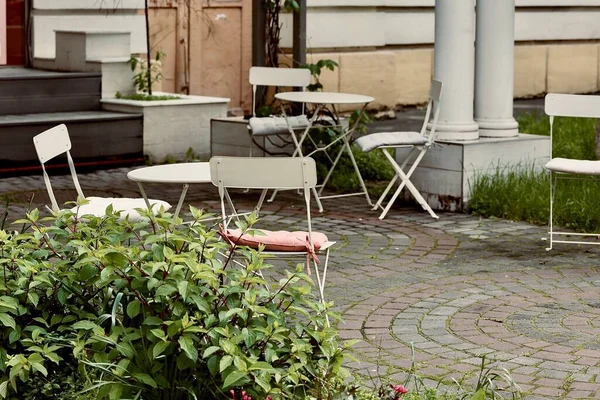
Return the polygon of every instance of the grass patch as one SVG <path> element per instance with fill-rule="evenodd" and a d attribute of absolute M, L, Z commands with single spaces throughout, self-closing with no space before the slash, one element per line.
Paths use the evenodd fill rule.
<path fill-rule="evenodd" d="M 543 225 L 548 223 L 549 209 L 549 174 L 545 171 L 536 170 L 532 165 L 522 168 L 498 168 L 495 174 L 477 176 L 472 185 L 472 197 L 469 204 L 469 212 L 487 217 L 493 216 L 506 219 L 525 221 L 536 224 Z M 562 179 L 557 181 L 555 199 L 554 224 L 584 232 L 596 232 L 600 230 L 600 181 Z M 594 160 L 596 119 L 570 118 L 555 118 L 554 130 L 553 157 L 559 157 Z M 549 117 L 538 114 L 525 114 L 518 118 L 520 131 L 533 134 L 549 135 Z"/>
<path fill-rule="evenodd" d="M 178 96 L 168 95 L 150 95 L 146 93 L 138 93 L 130 95 L 122 95 L 121 93 L 117 92 L 115 97 L 118 99 L 130 100 L 143 101 L 156 101 L 173 100 L 177 100 L 182 98 Z"/>

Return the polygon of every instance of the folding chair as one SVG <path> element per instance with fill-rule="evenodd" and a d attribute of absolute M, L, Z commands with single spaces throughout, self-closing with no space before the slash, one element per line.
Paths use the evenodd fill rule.
<path fill-rule="evenodd" d="M 300 147 L 304 138 L 312 139 L 308 134 L 308 128 L 312 125 L 305 113 L 305 107 L 303 103 L 300 116 L 280 116 L 256 117 L 256 97 L 259 86 L 274 87 L 301 88 L 304 92 L 311 81 L 311 74 L 308 68 L 282 68 L 260 67 L 251 67 L 249 75 L 249 81 L 252 86 L 253 94 L 253 117 L 249 119 L 248 127 L 251 138 L 251 144 L 248 156 L 252 157 L 252 143 L 271 155 L 290 155 L 284 152 L 275 153 L 267 151 L 266 146 L 261 147 L 256 139 L 260 137 L 270 142 L 274 147 L 285 147 L 292 144 L 294 148 L 292 156 L 301 155 Z M 315 187 L 313 191 L 320 212 L 324 211 Z M 280 140 L 278 144 L 270 138 L 274 136 Z M 268 201 L 273 201 L 276 191 Z M 312 122 L 318 117 L 316 112 Z M 297 137 L 296 130 L 300 134 L 300 138 Z"/>
<path fill-rule="evenodd" d="M 128 216 L 130 221 L 135 221 L 144 218 L 134 209 L 139 208 L 148 208 L 145 199 L 88 197 L 84 195 L 78 180 L 73 160 L 70 153 L 71 143 L 67 128 L 64 123 L 36 135 L 33 139 L 34 145 L 43 170 L 43 175 L 46 187 L 52 205 L 51 212 L 58 212 L 60 208 L 55 197 L 50 180 L 45 168 L 45 163 L 66 152 L 69 167 L 75 188 L 79 197 L 90 201 L 87 204 L 72 208 L 71 211 L 84 215 L 104 216 L 108 206 L 112 205 L 114 210 L 120 212 L 120 219 L 124 219 Z M 172 206 L 165 201 L 149 199 L 152 209 L 155 215 L 161 208 L 167 210 Z"/>
<path fill-rule="evenodd" d="M 256 99 L 258 87 L 263 86 L 300 88 L 304 91 L 311 81 L 311 74 L 309 69 L 303 68 L 285 68 L 251 67 L 249 75 L 249 81 L 252 86 L 253 94 L 253 115 L 249 121 L 248 127 L 251 138 L 250 156 L 252 156 L 252 144 L 256 145 L 264 151 L 273 155 L 286 154 L 288 153 L 271 153 L 267 151 L 266 146 L 260 146 L 256 139 L 263 138 L 269 141 L 275 146 L 280 147 L 284 147 L 293 143 L 295 151 L 299 145 L 295 130 L 304 130 L 309 124 L 308 119 L 304 112 L 304 104 L 302 107 L 302 114 L 298 116 L 282 117 L 273 116 L 261 117 L 256 117 Z M 271 138 L 273 136 L 278 137 L 280 143 L 275 143 Z M 291 137 L 292 142 L 288 142 Z"/>
<path fill-rule="evenodd" d="M 586 237 L 598 237 L 600 234 L 596 233 L 589 234 L 568 232 L 555 232 L 553 225 L 554 198 L 557 187 L 556 183 L 559 178 L 565 178 L 578 179 L 587 178 L 591 179 L 600 175 L 600 161 L 559 158 L 552 158 L 553 125 L 555 117 L 571 117 L 600 118 L 600 96 L 561 94 L 548 94 L 545 98 L 545 113 L 549 116 L 550 128 L 550 160 L 545 166 L 550 175 L 550 209 L 548 238 L 543 238 L 549 241 L 548 251 L 553 248 L 553 243 L 591 244 L 599 246 L 600 242 L 569 240 L 555 240 L 554 236 L 564 236 L 568 235 Z"/>
<path fill-rule="evenodd" d="M 381 149 L 395 171 L 394 176 L 379 199 L 374 206 L 372 210 L 383 209 L 378 219 L 384 218 L 405 186 L 409 190 L 420 205 L 434 218 L 439 218 L 434 212 L 410 180 L 410 178 L 429 148 L 435 144 L 436 128 L 439 112 L 439 103 L 442 91 L 442 83 L 434 80 L 431 85 L 429 100 L 423 125 L 420 132 L 385 132 L 366 135 L 359 138 L 354 142 L 365 152 L 375 149 Z M 396 162 L 395 157 L 386 149 L 397 149 L 399 148 L 410 148 L 409 152 L 401 165 Z M 399 178 L 400 183 L 397 189 L 385 207 L 382 204 L 390 190 Z M 427 129 L 433 110 L 433 117 L 429 132 Z M 413 164 L 407 172 L 403 172 L 409 163 Z"/>
<path fill-rule="evenodd" d="M 266 252 L 282 256 L 305 256 L 309 275 L 312 273 L 311 262 L 316 274 L 320 300 L 325 303 L 324 292 L 330 248 L 335 242 L 329 241 L 326 235 L 312 230 L 310 206 L 310 190 L 315 187 L 317 181 L 316 164 L 312 158 L 290 157 L 278 158 L 211 157 L 210 162 L 212 183 L 217 186 L 220 198 L 222 215 L 225 225 L 222 234 L 230 244 L 249 246 L 256 249 L 263 244 Z M 228 190 L 233 188 L 242 189 L 262 189 L 263 191 L 256 209 L 260 209 L 266 195 L 266 189 L 302 189 L 306 206 L 308 231 L 277 231 L 261 230 L 261 235 L 252 236 L 228 227 L 229 215 L 239 215 L 231 200 Z M 319 270 L 319 261 L 317 257 L 319 253 L 324 253 L 325 258 L 322 268 Z M 231 208 L 232 213 L 227 213 L 227 207 Z"/>

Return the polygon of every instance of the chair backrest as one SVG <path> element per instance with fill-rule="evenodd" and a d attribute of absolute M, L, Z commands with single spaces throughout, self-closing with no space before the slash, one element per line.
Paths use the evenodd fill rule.
<path fill-rule="evenodd" d="M 52 189 L 49 177 L 45 168 L 45 163 L 66 152 L 69 167 L 75 187 L 79 197 L 85 198 L 81 188 L 77 177 L 73 160 L 70 154 L 71 142 L 66 125 L 62 124 L 45 131 L 37 135 L 33 138 L 34 146 L 42 167 L 44 179 L 47 190 L 52 206 L 52 210 L 57 212 L 60 209 L 57 202 Z"/>
<path fill-rule="evenodd" d="M 218 189 L 221 202 L 222 216 L 227 226 L 227 215 L 225 201 L 228 201 L 234 215 L 237 213 L 227 192 L 229 188 L 248 189 L 303 189 L 307 213 L 308 229 L 311 233 L 310 208 L 310 190 L 316 186 L 317 180 L 316 163 L 311 157 L 270 157 L 260 158 L 238 157 L 211 157 L 210 162 L 211 181 Z M 262 204 L 266 191 L 262 195 L 257 208 Z"/>
<path fill-rule="evenodd" d="M 237 157 L 212 157 L 210 161 L 211 181 L 217 188 L 221 185 L 225 188 L 275 189 L 301 189 L 314 187 L 317 181 L 316 166 L 315 162 L 312 158 L 288 157 L 263 157 L 259 158 Z"/>
<path fill-rule="evenodd" d="M 311 81 L 311 74 L 309 69 L 305 68 L 283 68 L 261 67 L 250 67 L 249 81 L 252 86 L 253 94 L 253 116 L 256 116 L 256 95 L 258 86 L 268 86 L 291 87 L 302 88 L 304 91 Z"/>
<path fill-rule="evenodd" d="M 550 128 L 550 158 L 552 158 L 553 126 L 555 116 L 566 117 L 577 117 L 600 118 L 600 96 L 563 94 L 550 93 L 545 96 L 545 113 L 549 116 Z"/>
<path fill-rule="evenodd" d="M 545 113 L 550 116 L 586 117 L 593 118 L 600 118 L 600 96 L 563 94 L 550 93 L 545 96 Z"/>
<path fill-rule="evenodd" d="M 442 93 L 443 86 L 442 82 L 436 80 L 432 80 L 428 104 L 425 119 L 423 125 L 421 129 L 421 134 L 427 137 L 429 143 L 434 142 L 436 134 L 436 128 L 439 115 L 439 106 Z M 427 128 L 430 123 L 430 118 L 433 109 L 433 119 L 430 126 L 429 133 L 427 133 Z"/>

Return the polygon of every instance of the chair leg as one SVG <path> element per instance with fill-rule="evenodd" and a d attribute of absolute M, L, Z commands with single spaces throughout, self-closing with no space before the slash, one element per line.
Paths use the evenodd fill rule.
<path fill-rule="evenodd" d="M 548 235 L 549 247 L 546 247 L 546 251 L 552 250 L 553 246 L 553 210 L 554 194 L 555 186 L 556 182 L 553 182 L 553 174 L 551 171 L 549 172 L 550 196 L 549 224 Z"/>
<path fill-rule="evenodd" d="M 326 280 L 327 269 L 330 251 L 329 247 L 326 251 L 325 260 L 323 268 L 323 273 L 321 277 L 317 263 L 313 263 L 315 272 L 317 277 L 317 284 L 319 292 L 319 296 L 322 303 L 324 307 L 326 305 L 324 293 L 325 286 Z M 325 314 L 327 324 L 328 328 L 330 326 L 330 322 L 327 314 Z"/>
<path fill-rule="evenodd" d="M 382 204 L 390 190 L 393 186 L 398 178 L 398 174 L 395 174 L 380 197 L 377 202 L 373 207 L 372 210 L 376 210 L 380 207 L 383 209 Z M 411 158 L 416 148 L 412 148 L 409 153 L 400 167 L 403 170 Z M 379 148 L 383 152 L 389 154 L 386 148 Z"/>
<path fill-rule="evenodd" d="M 383 152 L 388 159 L 401 181 L 400 185 L 390 200 L 379 218 L 379 219 L 383 219 L 393 204 L 404 187 L 406 186 L 407 188 L 422 207 L 425 210 L 434 218 L 438 219 L 439 218 L 434 212 L 410 180 L 410 177 L 418 165 L 425 153 L 426 149 L 422 149 L 420 153 L 417 157 L 408 173 L 404 173 L 393 157 L 387 152 Z"/>
<path fill-rule="evenodd" d="M 399 176 L 395 175 L 394 176 L 390 181 L 386 188 L 376 203 L 372 208 L 372 210 L 377 210 L 381 205 L 385 199 L 390 190 L 395 183 L 398 177 Z"/>
<path fill-rule="evenodd" d="M 365 194 L 366 199 L 368 204 L 371 206 L 373 205 L 369 195 L 365 184 L 357 164 L 348 141 L 346 137 L 344 140 L 344 145 L 348 153 L 354 168 L 364 194 Z"/>

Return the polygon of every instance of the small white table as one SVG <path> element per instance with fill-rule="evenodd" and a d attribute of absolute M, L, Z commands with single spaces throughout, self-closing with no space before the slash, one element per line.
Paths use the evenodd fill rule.
<path fill-rule="evenodd" d="M 147 196 L 143 188 L 143 183 L 154 183 L 183 184 L 182 192 L 174 214 L 175 219 L 178 216 L 190 184 L 203 183 L 211 183 L 210 166 L 208 162 L 195 162 L 189 163 L 167 164 L 140 168 L 127 173 L 127 177 L 137 183 L 141 193 L 149 209 L 150 205 Z"/>
<path fill-rule="evenodd" d="M 344 142 L 341 149 L 333 161 L 332 165 L 318 191 L 317 200 L 320 210 L 322 210 L 320 199 L 361 195 L 365 195 L 368 204 L 372 206 L 372 203 L 360 172 L 350 146 L 350 139 L 354 131 L 358 125 L 365 110 L 367 105 L 375 99 L 372 97 L 363 95 L 355 94 L 331 92 L 285 92 L 275 94 L 276 98 L 283 101 L 307 104 L 316 104 L 316 108 L 313 115 L 299 140 L 295 140 L 297 148 L 294 153 L 294 155 L 309 156 L 318 151 L 322 151 L 326 152 L 328 148 L 340 141 Z M 303 155 L 301 148 L 303 142 L 308 135 L 315 121 L 323 108 L 329 105 L 332 111 L 339 121 L 339 116 L 336 105 L 350 105 L 348 104 L 360 105 L 362 106 L 358 115 L 353 125 L 347 127 L 339 126 L 340 135 L 324 147 L 318 148 L 309 154 Z M 362 192 L 338 195 L 322 196 L 321 194 L 340 158 L 345 149 L 350 158 L 361 186 Z M 285 107 L 282 107 L 285 118 Z"/>

